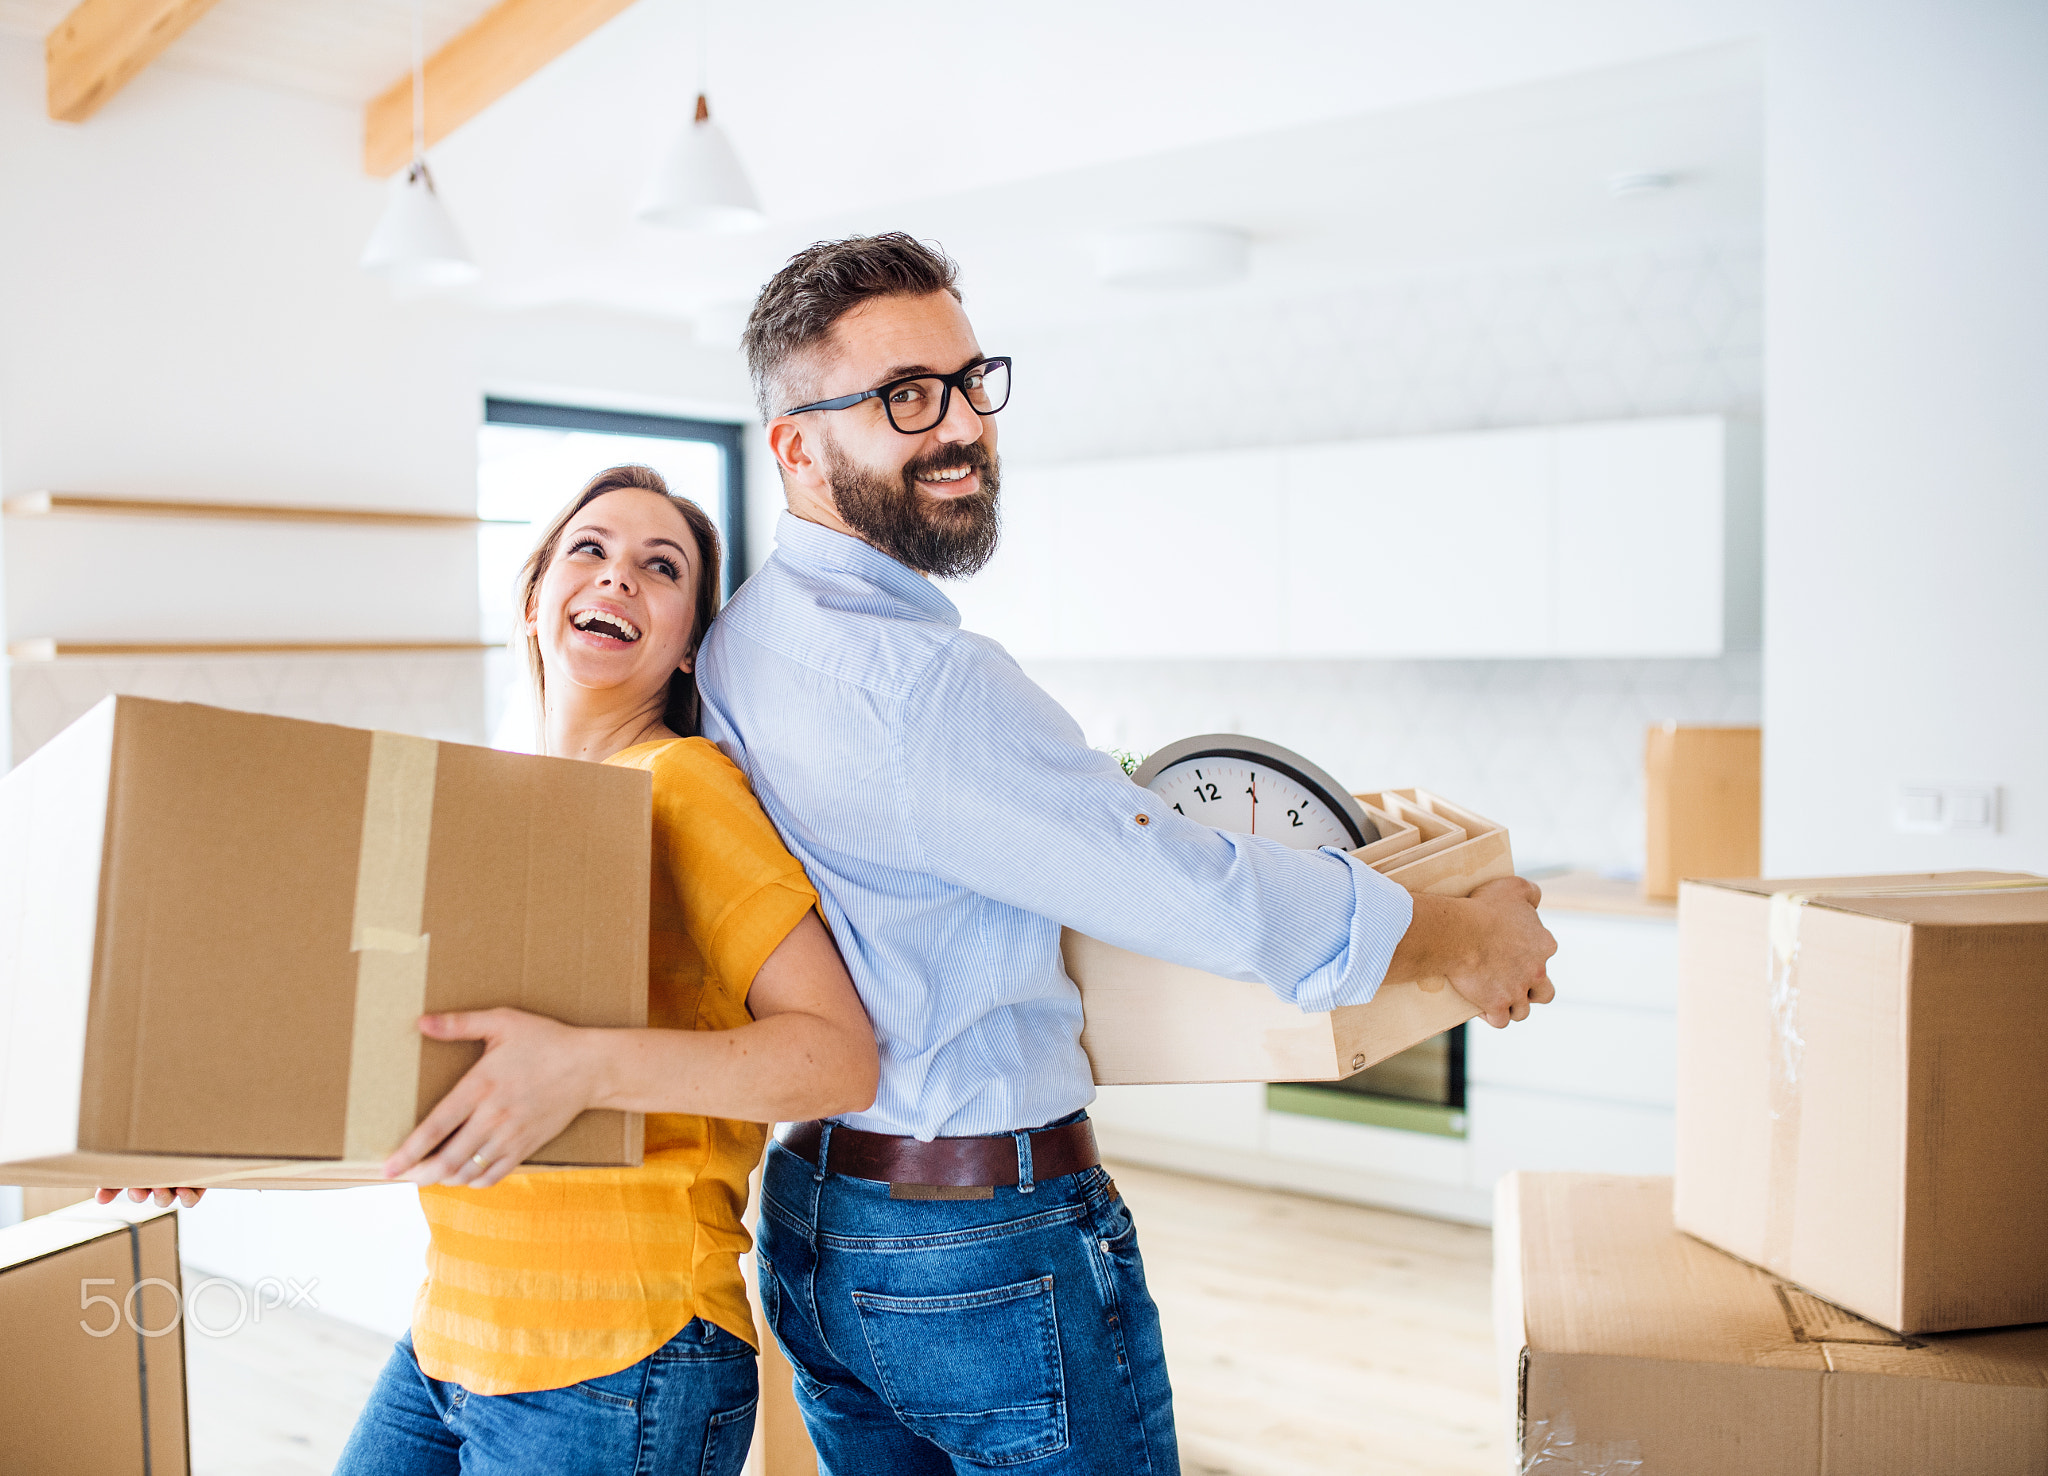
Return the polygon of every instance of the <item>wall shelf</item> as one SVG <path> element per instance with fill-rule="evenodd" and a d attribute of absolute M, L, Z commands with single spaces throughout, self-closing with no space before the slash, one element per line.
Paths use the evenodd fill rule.
<path fill-rule="evenodd" d="M 7 655 L 16 661 L 45 662 L 82 657 L 144 657 L 246 655 L 397 655 L 478 652 L 502 648 L 502 643 L 476 642 L 183 642 L 148 643 L 136 642 L 79 642 L 48 639 L 31 639 L 8 643 Z"/>
<path fill-rule="evenodd" d="M 467 515 L 345 507 L 126 498 L 90 494 L 41 491 L 5 499 L 0 508 L 8 517 L 33 517 L 57 515 L 140 516 L 230 520 L 300 522 L 418 528 L 434 527 L 525 526 L 513 520 L 484 518 Z"/>

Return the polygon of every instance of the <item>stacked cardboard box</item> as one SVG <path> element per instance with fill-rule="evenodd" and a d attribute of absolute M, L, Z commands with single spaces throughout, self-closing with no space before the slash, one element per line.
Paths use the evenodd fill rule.
<path fill-rule="evenodd" d="M 2039 1147 L 2048 1083 L 2048 879 L 2007 872 L 1686 883 L 1681 890 L 1677 1183 L 1526 1174 L 1503 1183 L 1496 1226 L 1497 1314 L 1515 1410 L 1519 1469 L 1535 1472 L 2048 1473 L 2048 1155 Z"/>
<path fill-rule="evenodd" d="M 0 780 L 0 1182 L 28 1185 L 155 1184 L 295 1187 L 378 1179 L 380 1163 L 479 1055 L 479 1044 L 424 1041 L 415 1028 L 420 1012 L 514 1006 L 580 1025 L 645 1024 L 651 807 L 645 772 L 180 704 L 112 697 Z M 641 1128 L 637 1115 L 586 1112 L 534 1157 L 537 1165 L 638 1163 Z"/>
<path fill-rule="evenodd" d="M 1571 1174 L 1515 1174 L 1500 1184 L 1495 1223 L 1497 1345 L 1514 1420 L 1515 1470 L 1533 1476 L 2035 1476 L 2048 1471 L 2048 1326 L 1915 1339 L 1872 1325 L 1673 1228 L 1670 1181 Z"/>
<path fill-rule="evenodd" d="M 1326 1012 L 1304 1012 L 1276 998 L 1263 984 L 1225 978 L 1130 952 L 1070 930 L 1063 935 L 1064 964 L 1082 996 L 1085 1018 L 1082 1040 L 1097 1084 L 1336 1080 L 1355 1073 L 1473 1018 L 1478 1011 L 1442 979 L 1385 979 L 1370 1002 Z M 1411 891 L 1461 898 L 1486 881 L 1514 874 L 1506 828 L 1425 790 L 1407 789 L 1357 795 L 1378 828 L 1381 839 L 1352 854 Z"/>
<path fill-rule="evenodd" d="M 81 1206 L 34 1218 L 0 1232 L 0 1467 L 17 1472 L 150 1472 L 154 1476 L 181 1476 L 189 1469 L 181 1289 L 176 1211 L 140 1212 L 132 1218 Z"/>
<path fill-rule="evenodd" d="M 1681 894 L 1676 1218 L 1679 1227 L 1884 1327 L 1913 1334 L 2048 1321 L 2048 1036 L 2048 879 L 2019 874 L 1977 873 L 1686 883 Z"/>
<path fill-rule="evenodd" d="M 1645 749 L 1646 850 L 1642 889 L 1646 897 L 1673 901 L 1684 878 L 1751 875 L 1761 864 L 1761 729 L 1756 727 L 1698 727 L 1667 722 L 1649 729 Z"/>

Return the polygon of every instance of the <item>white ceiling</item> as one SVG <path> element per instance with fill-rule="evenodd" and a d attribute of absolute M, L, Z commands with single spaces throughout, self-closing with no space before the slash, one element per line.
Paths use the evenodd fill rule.
<path fill-rule="evenodd" d="M 1038 0 L 1030 6 L 891 7 L 822 0 L 703 7 L 694 0 L 641 0 L 433 151 L 438 182 L 486 270 L 485 298 L 505 305 L 568 302 L 677 317 L 747 295 L 795 247 L 829 233 L 900 226 L 940 239 L 963 260 L 976 310 L 1102 315 L 1158 302 L 1091 286 L 1086 251 L 1093 231 L 1125 222 L 1196 220 L 1238 225 L 1255 233 L 1253 292 L 1481 257 L 1581 250 L 1757 229 L 1763 0 L 1263 0 Z M 408 0 L 222 0 L 157 63 L 360 104 L 405 73 L 409 41 Z M 635 224 L 629 213 L 645 173 L 690 109 L 703 57 L 715 114 L 730 132 L 773 218 L 768 231 L 740 238 L 696 237 Z M 1677 169 L 1687 182 L 1667 198 L 1622 203 L 1605 196 L 1605 176 L 1623 168 Z M 71 0 L 0 0 L 0 29 L 41 35 L 68 10 Z M 492 0 L 425 0 L 430 49 L 488 9 Z"/>

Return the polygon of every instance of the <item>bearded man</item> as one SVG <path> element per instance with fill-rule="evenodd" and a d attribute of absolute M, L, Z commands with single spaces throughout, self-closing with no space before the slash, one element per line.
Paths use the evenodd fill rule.
<path fill-rule="evenodd" d="M 1169 1380 L 1130 1212 L 1095 1155 L 1079 995 L 1060 963 L 1062 925 L 1141 953 L 1266 985 L 1307 1012 L 1366 1001 L 1392 966 L 1404 977 L 1444 975 L 1499 1026 L 1552 996 L 1543 965 L 1555 946 L 1535 916 L 1536 888 L 1508 878 L 1461 900 L 1414 897 L 1341 851 L 1305 852 L 1187 821 L 1138 788 L 994 642 L 967 632 L 931 577 L 963 577 L 982 567 L 997 543 L 996 415 L 1008 400 L 1010 361 L 983 353 L 961 304 L 954 262 L 906 234 L 814 244 L 776 273 L 754 306 L 743 342 L 788 503 L 773 554 L 715 623 L 697 661 L 706 732 L 739 764 L 812 882 L 880 1040 L 880 1091 L 870 1111 L 787 1127 L 764 1164 L 758 1255 L 764 1311 L 793 1367 L 797 1396 L 827 1476 L 905 1476 L 1004 1467 L 1023 1473 L 1173 1473 L 1178 1469 Z"/>

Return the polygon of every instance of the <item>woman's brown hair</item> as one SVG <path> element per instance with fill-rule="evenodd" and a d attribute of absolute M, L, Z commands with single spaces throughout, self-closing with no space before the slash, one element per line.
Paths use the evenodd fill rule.
<path fill-rule="evenodd" d="M 629 464 L 612 467 L 596 475 L 553 519 L 524 564 L 515 590 L 522 620 L 535 611 L 540 585 L 554 558 L 557 545 L 572 520 L 590 503 L 609 492 L 627 489 L 643 490 L 663 496 L 676 508 L 691 531 L 698 552 L 693 624 L 685 654 L 693 658 L 719 607 L 721 566 L 719 534 L 707 514 L 694 502 L 671 492 L 658 472 L 647 466 Z M 670 730 L 684 737 L 701 736 L 701 707 L 694 672 L 678 670 L 671 676 L 662 720 Z M 529 666 L 545 732 L 544 670 L 538 633 L 530 630 L 526 637 Z"/>

